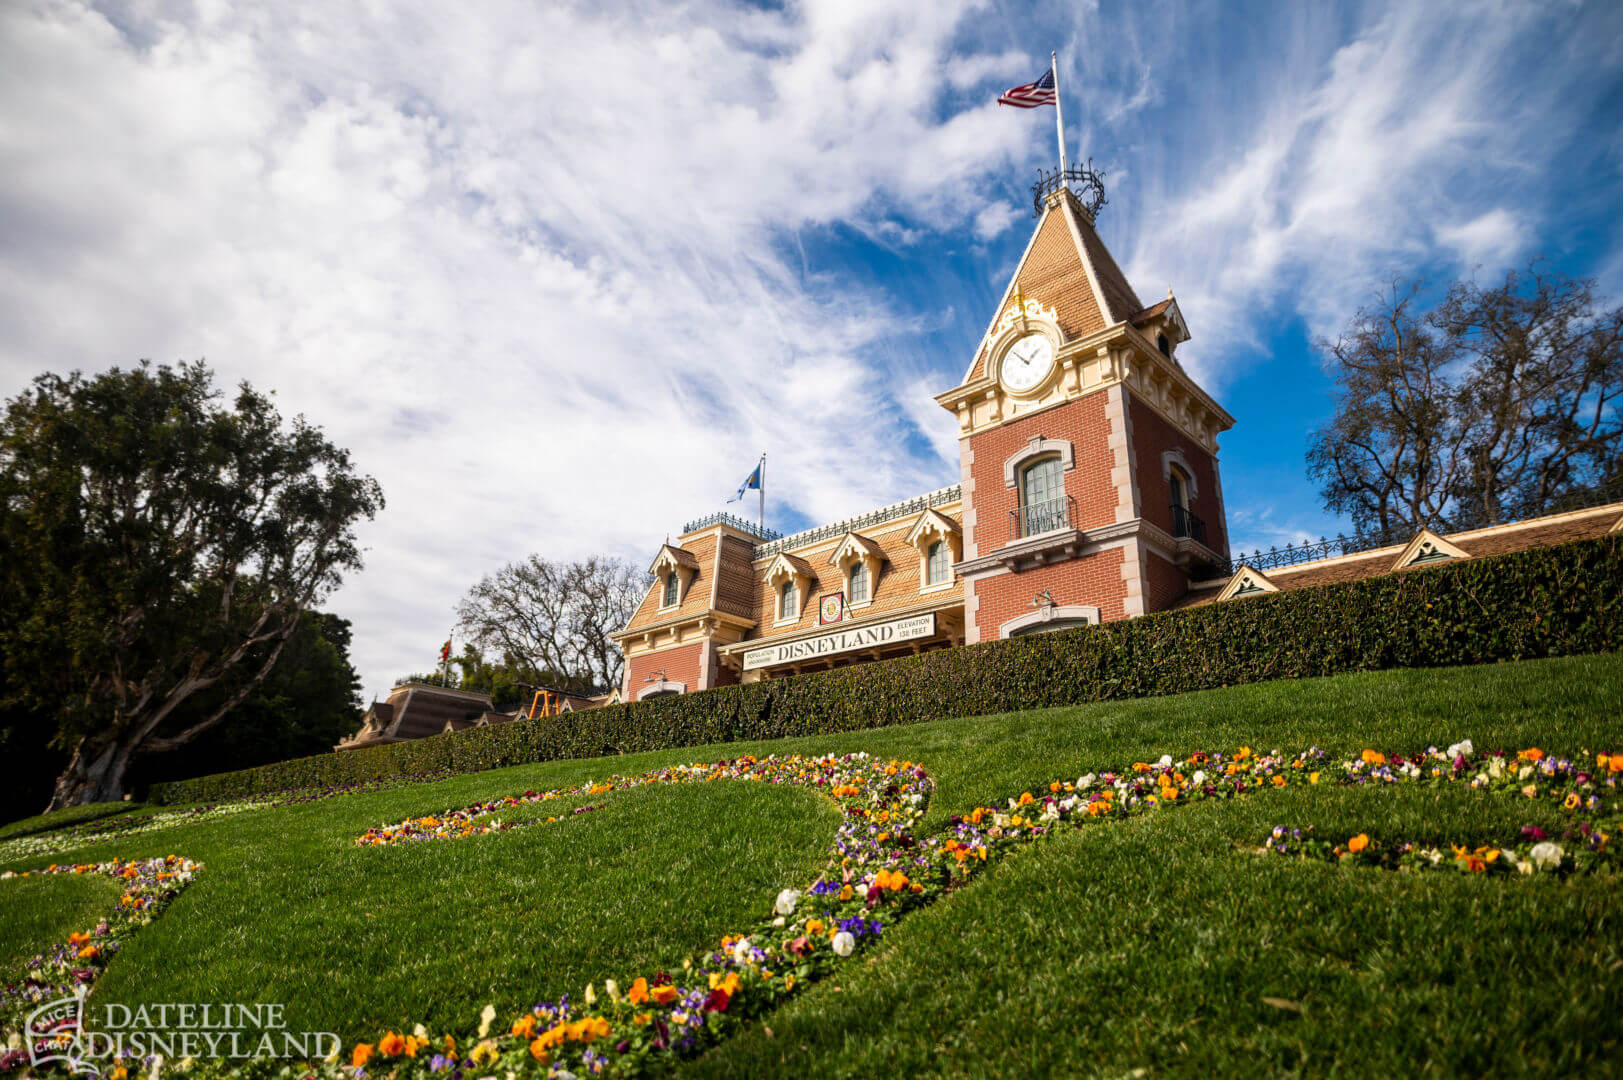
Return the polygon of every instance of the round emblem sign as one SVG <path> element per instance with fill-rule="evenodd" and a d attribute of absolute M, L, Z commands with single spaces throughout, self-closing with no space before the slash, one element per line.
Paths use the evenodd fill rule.
<path fill-rule="evenodd" d="M 831 594 L 823 597 L 821 601 L 820 620 L 823 623 L 837 622 L 841 619 L 843 612 L 843 597 L 839 594 Z"/>

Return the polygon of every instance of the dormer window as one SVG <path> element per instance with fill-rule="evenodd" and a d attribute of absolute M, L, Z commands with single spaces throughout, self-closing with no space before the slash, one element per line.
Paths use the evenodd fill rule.
<path fill-rule="evenodd" d="M 795 618 L 798 614 L 798 591 L 795 583 L 792 579 L 784 581 L 780 586 L 779 592 L 778 619 L 783 620 Z"/>
<path fill-rule="evenodd" d="M 922 514 L 908 536 L 908 542 L 918 552 L 920 592 L 929 592 L 948 589 L 953 585 L 952 564 L 960 557 L 962 532 L 960 524 L 930 508 Z"/>
<path fill-rule="evenodd" d="M 680 585 L 680 580 L 678 575 L 674 570 L 667 574 L 664 585 L 661 607 L 666 608 L 674 607 L 678 601 Z"/>
<path fill-rule="evenodd" d="M 1157 347 L 1162 354 L 1170 359 L 1171 357 L 1171 343 L 1164 333 L 1157 334 Z"/>
<path fill-rule="evenodd" d="M 853 563 L 848 577 L 847 594 L 847 600 L 849 604 L 857 604 L 866 602 L 869 598 L 870 586 L 870 577 L 868 569 L 865 563 L 859 560 Z"/>
<path fill-rule="evenodd" d="M 947 544 L 943 541 L 935 541 L 929 546 L 926 564 L 926 586 L 942 585 L 950 579 L 950 559 Z"/>

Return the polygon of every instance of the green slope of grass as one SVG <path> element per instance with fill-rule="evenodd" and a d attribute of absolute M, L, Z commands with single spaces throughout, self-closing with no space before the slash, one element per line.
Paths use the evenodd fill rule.
<path fill-rule="evenodd" d="M 1560 754 L 1623 744 L 1623 657 L 1611 655 L 1473 668 L 1375 673 L 793 740 L 530 766 L 187 825 L 69 853 L 62 860 L 179 852 L 205 860 L 208 872 L 116 961 L 96 993 L 108 1000 L 287 1001 L 294 1025 L 364 1037 L 420 1020 L 466 1029 L 486 1001 L 512 1007 L 610 976 L 624 979 L 676 961 L 764 910 L 780 886 L 803 884 L 817 868 L 834 819 L 809 791 L 726 784 L 617 793 L 606 810 L 563 823 L 470 840 L 367 851 L 351 843 L 364 827 L 503 794 L 741 753 L 865 751 L 923 762 L 937 780 L 933 821 L 1059 778 L 1193 749 L 1418 749 L 1470 736 L 1480 748 L 1537 745 Z M 1275 823 L 1311 824 L 1339 839 L 1355 831 L 1426 840 L 1501 841 L 1533 817 L 1513 800 L 1318 789 L 1209 805 L 1069 833 L 1016 856 L 977 883 L 888 930 L 886 947 L 812 990 L 765 1023 L 688 1067 L 700 1074 L 872 1075 L 885 1070 L 955 1075 L 1293 1072 L 1328 1073 L 1613 1070 L 1623 964 L 1619 883 L 1411 878 L 1262 859 L 1247 853 Z M 1303 1011 L 1263 1004 L 1263 996 L 1295 1002 Z"/>
<path fill-rule="evenodd" d="M 51 875 L 0 882 L 0 910 L 5 914 L 0 920 L 0 973 L 8 974 L 43 950 L 47 944 L 65 940 L 69 934 L 91 929 L 116 901 L 119 894 L 118 885 L 107 877 Z"/>

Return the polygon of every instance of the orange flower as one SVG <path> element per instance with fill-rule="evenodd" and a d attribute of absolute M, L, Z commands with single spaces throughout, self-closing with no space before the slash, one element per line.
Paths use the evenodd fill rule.
<path fill-rule="evenodd" d="M 532 1014 L 527 1014 L 514 1022 L 509 1033 L 513 1036 L 529 1039 L 533 1034 L 536 1024 L 536 1017 Z"/>
<path fill-rule="evenodd" d="M 378 1042 L 378 1051 L 385 1056 L 398 1056 L 406 1049 L 406 1039 L 396 1032 L 389 1032 Z"/>
<path fill-rule="evenodd" d="M 1487 864 L 1485 860 L 1474 854 L 1466 853 L 1457 859 L 1469 873 L 1481 873 L 1485 872 Z"/>
<path fill-rule="evenodd" d="M 679 997 L 679 991 L 674 985 L 657 986 L 651 991 L 650 996 L 658 1005 L 668 1005 Z"/>
<path fill-rule="evenodd" d="M 370 1044 L 360 1043 L 353 1048 L 351 1062 L 352 1067 L 360 1068 L 367 1062 L 374 1052 L 374 1046 Z"/>
<path fill-rule="evenodd" d="M 646 978 L 638 977 L 628 992 L 627 999 L 631 1005 L 641 1004 L 649 1000 L 649 991 Z"/>
<path fill-rule="evenodd" d="M 99 955 L 99 951 L 94 945 L 87 945 L 78 951 L 77 958 L 81 960 L 95 959 Z"/>
<path fill-rule="evenodd" d="M 1531 763 L 1538 763 L 1545 755 L 1537 746 L 1518 752 L 1518 758 L 1523 761 Z"/>
<path fill-rule="evenodd" d="M 1160 790 L 1160 797 L 1169 801 L 1176 800 L 1179 794 L 1178 789 L 1168 786 L 1163 786 Z"/>
<path fill-rule="evenodd" d="M 1019 805 L 1023 806 L 1031 804 L 1034 800 L 1034 798 L 1028 790 L 1027 792 L 1023 792 L 1019 800 Z"/>
<path fill-rule="evenodd" d="M 899 871 L 896 871 L 891 873 L 888 889 L 893 892 L 898 891 L 908 886 L 909 880 L 905 874 Z"/>
<path fill-rule="evenodd" d="M 1243 761 L 1249 758 L 1252 752 L 1250 748 L 1246 746 L 1242 746 L 1234 756 L 1234 761 Z"/>
<path fill-rule="evenodd" d="M 645 1026 L 652 1021 L 652 1014 L 647 1012 L 634 1014 L 633 1021 L 639 1026 Z"/>
<path fill-rule="evenodd" d="M 1281 787 L 1285 786 L 1287 782 L 1285 777 L 1281 775 L 1275 775 L 1272 780 L 1273 785 L 1277 787 Z"/>
<path fill-rule="evenodd" d="M 805 928 L 807 936 L 814 936 L 822 933 L 826 926 L 821 919 L 812 918 L 806 924 Z"/>
<path fill-rule="evenodd" d="M 1614 753 L 1610 755 L 1609 771 L 1615 773 L 1623 772 L 1623 753 Z"/>
<path fill-rule="evenodd" d="M 1387 758 L 1385 754 L 1371 749 L 1365 749 L 1362 753 L 1362 759 L 1366 764 L 1377 765 L 1382 765 L 1387 763 Z"/>
<path fill-rule="evenodd" d="M 1362 833 L 1348 840 L 1348 850 L 1353 853 L 1357 853 L 1363 851 L 1368 845 L 1370 841 L 1367 835 Z"/>
<path fill-rule="evenodd" d="M 842 887 L 839 899 L 844 901 L 852 899 L 853 895 L 853 889 L 851 885 L 847 884 Z"/>
<path fill-rule="evenodd" d="M 1062 784 L 1058 781 L 1053 781 L 1049 786 L 1050 793 L 1058 793 L 1062 788 Z"/>

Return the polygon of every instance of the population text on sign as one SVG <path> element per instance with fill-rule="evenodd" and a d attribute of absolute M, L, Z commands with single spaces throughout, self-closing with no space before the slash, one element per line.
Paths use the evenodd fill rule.
<path fill-rule="evenodd" d="M 744 652 L 743 669 L 747 670 L 809 660 L 854 650 L 884 646 L 933 636 L 936 628 L 935 613 L 926 614 L 863 627 L 829 633 L 805 639 L 762 647 Z"/>

